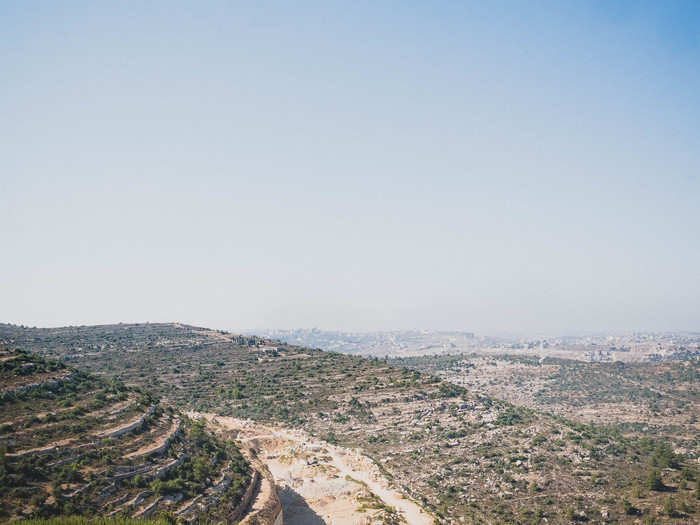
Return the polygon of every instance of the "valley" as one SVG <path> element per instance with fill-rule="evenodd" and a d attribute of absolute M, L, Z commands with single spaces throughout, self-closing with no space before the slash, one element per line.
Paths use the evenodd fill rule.
<path fill-rule="evenodd" d="M 420 507 L 391 485 L 374 463 L 357 451 L 335 446 L 314 438 L 299 430 L 295 430 L 210 414 L 190 413 L 194 418 L 203 417 L 216 427 L 236 432 L 238 442 L 245 446 L 251 446 L 273 474 L 280 495 L 286 525 L 296 525 L 320 523 L 331 523 L 341 525 L 366 525 L 380 520 L 386 524 L 409 523 L 419 525 L 432 525 L 435 520 Z"/>
<path fill-rule="evenodd" d="M 205 415 L 221 440 L 236 443 L 249 462 L 259 461 L 275 483 L 285 519 L 335 524 L 347 514 L 350 523 L 413 523 L 428 516 L 440 523 L 633 523 L 644 520 L 662 524 L 693 522 L 700 511 L 696 423 L 696 361 L 626 364 L 530 359 L 519 356 L 428 356 L 398 359 L 365 358 L 293 345 L 279 341 L 177 324 L 143 324 L 37 329 L 0 325 L 0 341 L 3 346 L 22 348 L 109 379 L 114 377 L 130 388 L 146 390 L 165 406 Z M 174 422 L 163 420 L 161 433 L 166 435 Z M 134 445 L 130 452 L 149 449 Z"/>

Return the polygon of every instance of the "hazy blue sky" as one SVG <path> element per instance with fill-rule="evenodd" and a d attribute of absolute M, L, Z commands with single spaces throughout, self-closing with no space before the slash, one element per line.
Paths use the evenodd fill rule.
<path fill-rule="evenodd" d="M 3 2 L 0 12 L 0 321 L 39 325 L 176 320 L 221 328 L 310 327 L 337 329 L 451 328 L 488 333 L 556 333 L 700 328 L 700 2 L 288 2 Z"/>

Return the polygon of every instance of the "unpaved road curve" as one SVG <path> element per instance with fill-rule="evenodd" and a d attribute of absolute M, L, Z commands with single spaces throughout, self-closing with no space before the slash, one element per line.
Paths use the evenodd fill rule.
<path fill-rule="evenodd" d="M 336 484 L 347 476 L 366 484 L 367 488 L 386 504 L 397 509 L 409 525 L 433 525 L 435 520 L 413 501 L 391 487 L 371 460 L 359 453 L 319 441 L 300 431 L 258 424 L 248 421 L 202 413 L 191 413 L 190 416 L 201 416 L 225 429 L 239 431 L 239 441 L 246 443 L 254 443 L 269 453 L 276 447 L 270 443 L 278 442 L 277 451 L 294 447 L 302 447 L 307 450 L 322 449 L 324 457 L 331 458 L 324 463 L 337 469 L 337 477 L 332 483 Z M 342 511 L 340 498 L 327 506 L 318 505 L 316 499 L 308 496 L 307 504 L 320 515 L 324 515 L 325 523 L 332 524 L 361 523 L 352 519 L 347 512 L 354 513 L 346 506 Z M 287 465 L 282 466 L 277 459 L 264 459 L 261 454 L 260 458 L 267 462 L 268 466 L 279 482 L 284 484 L 285 478 L 292 477 L 292 468 Z M 324 482 L 323 475 L 304 480 L 320 489 Z M 291 514 L 285 510 L 285 523 L 294 521 Z M 301 469 L 296 468 L 293 476 L 302 476 Z M 352 482 L 346 482 L 348 486 L 358 486 Z M 335 514 L 332 509 L 333 505 L 337 505 Z M 284 442 L 284 446 L 280 447 L 279 442 Z M 364 514 L 357 514 L 361 519 Z M 300 489 L 302 497 L 304 491 Z M 350 505 L 354 509 L 357 505 Z"/>

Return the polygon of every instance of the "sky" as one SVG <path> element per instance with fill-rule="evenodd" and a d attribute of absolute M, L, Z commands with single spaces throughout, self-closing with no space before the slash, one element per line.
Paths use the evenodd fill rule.
<path fill-rule="evenodd" d="M 224 329 L 316 327 L 341 330 L 454 329 L 494 335 L 681 330 L 700 330 L 700 3 L 631 1 L 513 2 L 1 2 L 0 16 L 0 322 L 45 326 L 127 322 L 177 321 Z"/>

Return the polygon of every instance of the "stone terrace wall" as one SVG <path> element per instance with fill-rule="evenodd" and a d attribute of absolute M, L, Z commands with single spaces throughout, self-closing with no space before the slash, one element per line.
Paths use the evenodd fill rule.
<path fill-rule="evenodd" d="M 256 460 L 251 461 L 256 471 L 260 471 L 259 485 L 258 489 L 254 491 L 255 499 L 248 513 L 240 523 L 242 525 L 282 525 L 283 521 L 283 514 L 280 500 L 275 486 L 273 477 L 265 465 Z"/>

